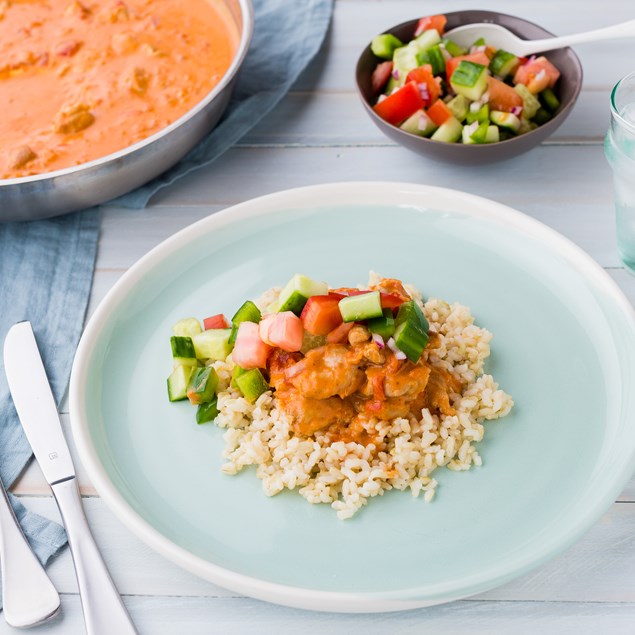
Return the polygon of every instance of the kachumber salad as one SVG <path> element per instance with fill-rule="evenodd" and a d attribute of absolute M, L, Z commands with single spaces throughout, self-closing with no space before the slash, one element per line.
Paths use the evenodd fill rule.
<path fill-rule="evenodd" d="M 381 118 L 409 133 L 443 142 L 471 144 L 494 143 L 526 133 L 547 122 L 559 108 L 560 103 L 553 89 L 561 75 L 558 70 L 545 56 L 524 58 L 491 46 L 483 39 L 477 40 L 468 50 L 443 36 L 446 23 L 444 14 L 419 19 L 412 41 L 405 43 L 389 33 L 376 36 L 371 43 L 372 52 L 384 61 L 377 64 L 372 76 L 372 90 L 378 97 L 373 109 Z"/>
<path fill-rule="evenodd" d="M 458 472 L 482 463 L 474 445 L 484 437 L 484 421 L 506 416 L 514 402 L 483 369 L 492 334 L 476 325 L 468 307 L 430 298 L 423 303 L 420 292 L 398 280 L 371 275 L 368 285 L 358 288 L 331 288 L 326 284 L 296 273 L 283 289 L 271 289 L 255 301 L 247 300 L 228 321 L 222 313 L 205 319 L 185 318 L 174 325 L 171 340 L 174 369 L 167 382 L 169 401 L 188 400 L 197 407 L 196 422 L 213 422 L 226 429 L 223 472 L 232 475 L 253 464 L 268 496 L 286 489 L 295 489 L 311 503 L 330 503 L 340 518 L 349 518 L 371 498 L 391 489 L 407 490 L 429 502 L 433 498 L 437 484 L 431 473 L 441 465 Z"/>

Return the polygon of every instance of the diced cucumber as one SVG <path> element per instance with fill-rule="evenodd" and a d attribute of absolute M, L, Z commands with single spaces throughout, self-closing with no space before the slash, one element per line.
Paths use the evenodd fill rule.
<path fill-rule="evenodd" d="M 490 114 L 490 118 L 493 123 L 498 126 L 516 134 L 518 133 L 521 123 L 519 118 L 514 114 L 506 112 L 493 110 Z"/>
<path fill-rule="evenodd" d="M 236 384 L 236 379 L 243 374 L 247 372 L 247 369 L 245 369 L 237 365 L 235 365 L 232 371 L 231 379 L 230 382 L 232 386 L 237 387 Z"/>
<path fill-rule="evenodd" d="M 523 107 L 522 116 L 527 119 L 532 119 L 540 107 L 540 103 L 536 96 L 530 92 L 524 84 L 520 83 L 514 86 L 514 90 L 520 95 L 523 100 Z"/>
<path fill-rule="evenodd" d="M 254 403 L 260 395 L 269 390 L 269 386 L 267 382 L 259 369 L 251 369 L 238 376 L 235 380 L 236 385 L 242 394 L 249 402 Z"/>
<path fill-rule="evenodd" d="M 478 102 L 473 102 L 470 106 L 466 118 L 466 122 L 470 124 L 476 121 L 477 123 L 489 122 L 489 104 L 484 104 L 478 108 Z M 477 106 L 475 110 L 473 110 L 473 106 Z"/>
<path fill-rule="evenodd" d="M 463 59 L 451 76 L 450 83 L 455 93 L 463 95 L 471 101 L 475 101 L 479 100 L 487 88 L 487 83 L 488 69 L 483 65 L 474 63 Z"/>
<path fill-rule="evenodd" d="M 423 109 L 420 109 L 404 122 L 400 126 L 401 129 L 412 134 L 426 137 L 431 135 L 437 127 L 432 120 Z"/>
<path fill-rule="evenodd" d="M 543 125 L 551 119 L 551 113 L 543 107 L 540 107 L 532 119 L 535 123 L 539 125 Z"/>
<path fill-rule="evenodd" d="M 528 120 L 524 118 L 521 118 L 521 124 L 517 134 L 524 134 L 530 132 L 539 126 L 533 121 Z"/>
<path fill-rule="evenodd" d="M 489 126 L 489 122 L 478 123 L 477 121 L 463 127 L 462 136 L 462 140 L 464 144 L 478 144 L 486 142 L 487 131 Z"/>
<path fill-rule="evenodd" d="M 381 296 L 379 291 L 372 291 L 370 292 L 346 297 L 340 300 L 338 305 L 344 322 L 351 322 L 365 320 L 382 316 Z"/>
<path fill-rule="evenodd" d="M 398 38 L 391 34 L 383 34 L 375 37 L 371 43 L 371 49 L 374 55 L 383 59 L 391 60 L 396 49 L 405 45 L 398 39 Z"/>
<path fill-rule="evenodd" d="M 385 341 L 394 334 L 395 328 L 395 319 L 394 321 L 392 310 L 387 308 L 382 311 L 383 315 L 381 317 L 370 319 L 367 323 L 367 327 L 371 333 L 375 333 L 381 336 Z"/>
<path fill-rule="evenodd" d="M 394 71 L 397 71 L 397 77 L 391 77 L 394 81 L 391 91 L 395 87 L 399 87 L 403 85 L 409 72 L 418 66 L 417 57 L 418 49 L 410 45 L 406 45 L 395 50 L 393 56 L 393 65 Z"/>
<path fill-rule="evenodd" d="M 388 81 L 384 90 L 384 95 L 390 95 L 396 89 L 402 86 L 405 82 L 406 75 L 398 75 L 403 79 L 400 81 L 393 76 L 395 75 L 391 75 Z"/>
<path fill-rule="evenodd" d="M 429 64 L 431 67 L 433 75 L 438 75 L 444 72 L 446 67 L 445 58 L 441 50 L 440 45 L 437 44 L 426 50 L 420 51 L 417 56 L 418 65 Z"/>
<path fill-rule="evenodd" d="M 486 42 L 484 38 L 482 37 L 480 37 L 473 43 L 471 48 L 474 47 L 479 47 L 486 46 Z"/>
<path fill-rule="evenodd" d="M 560 105 L 560 102 L 554 93 L 549 87 L 541 92 L 538 96 L 540 101 L 546 109 L 552 113 L 555 113 L 558 109 Z"/>
<path fill-rule="evenodd" d="M 217 398 L 213 398 L 210 402 L 201 404 L 198 407 L 196 415 L 196 421 L 198 425 L 203 424 L 214 420 L 218 415 L 220 411 L 219 411 L 217 402 Z"/>
<path fill-rule="evenodd" d="M 453 41 L 448 38 L 443 39 L 441 44 L 449 54 L 453 57 L 462 56 L 467 54 L 467 49 L 463 48 Z"/>
<path fill-rule="evenodd" d="M 441 38 L 438 32 L 434 29 L 428 29 L 423 32 L 411 42 L 418 52 L 426 51 L 441 42 Z"/>
<path fill-rule="evenodd" d="M 459 94 L 452 98 L 447 104 L 448 107 L 452 112 L 456 119 L 462 122 L 466 117 L 468 113 L 469 109 L 469 100 L 463 95 Z"/>
<path fill-rule="evenodd" d="M 173 327 L 173 334 L 176 336 L 192 338 L 195 335 L 203 331 L 199 321 L 195 318 L 185 318 L 176 323 Z"/>
<path fill-rule="evenodd" d="M 500 141 L 499 128 L 495 125 L 489 125 L 487 131 L 486 137 L 485 139 L 485 143 L 497 143 Z"/>
<path fill-rule="evenodd" d="M 412 361 L 416 363 L 419 359 L 429 340 L 428 332 L 429 330 L 429 324 L 419 305 L 413 300 L 401 304 L 395 322 L 394 341 L 399 349 Z"/>
<path fill-rule="evenodd" d="M 431 137 L 432 140 L 451 143 L 458 141 L 462 134 L 463 125 L 453 116 L 445 121 L 436 131 Z"/>
<path fill-rule="evenodd" d="M 229 344 L 233 346 L 236 340 L 237 333 L 240 323 L 247 321 L 257 323 L 261 322 L 262 314 L 253 301 L 247 300 L 237 311 L 232 318 L 232 324 L 231 333 L 229 339 Z"/>
<path fill-rule="evenodd" d="M 291 311 L 299 317 L 309 297 L 316 295 L 328 295 L 328 285 L 323 282 L 314 281 L 306 276 L 299 274 L 295 274 L 283 289 L 280 294 L 279 299 L 279 312 Z"/>
<path fill-rule="evenodd" d="M 225 360 L 231 351 L 232 347 L 230 340 L 232 329 L 209 329 L 193 337 L 193 343 L 197 359 L 205 360 L 209 359 L 216 360 Z"/>
<path fill-rule="evenodd" d="M 496 52 L 491 60 L 490 59 L 489 69 L 493 75 L 503 78 L 503 79 L 516 70 L 520 62 L 518 57 L 506 51 L 499 49 Z"/>
<path fill-rule="evenodd" d="M 428 336 L 419 329 L 411 322 L 404 322 L 395 329 L 394 336 L 395 345 L 414 363 L 418 362 L 428 342 Z"/>
<path fill-rule="evenodd" d="M 172 402 L 183 400 L 187 398 L 187 391 L 190 379 L 195 369 L 190 366 L 179 365 L 175 367 L 173 371 L 167 380 L 167 386 L 169 401 Z"/>
<path fill-rule="evenodd" d="M 413 300 L 409 300 L 409 301 L 402 303 L 399 308 L 395 322 L 395 327 L 407 321 L 411 321 L 412 322 L 425 333 L 427 334 L 429 330 L 429 323 L 420 306 Z"/>
<path fill-rule="evenodd" d="M 179 336 L 172 336 L 170 339 L 171 347 L 173 358 L 190 359 L 195 359 L 196 357 L 193 341 L 191 337 Z"/>
<path fill-rule="evenodd" d="M 208 402 L 213 399 L 218 383 L 218 376 L 214 368 L 210 366 L 195 370 L 190 379 L 187 391 L 187 396 L 190 402 L 195 405 Z"/>

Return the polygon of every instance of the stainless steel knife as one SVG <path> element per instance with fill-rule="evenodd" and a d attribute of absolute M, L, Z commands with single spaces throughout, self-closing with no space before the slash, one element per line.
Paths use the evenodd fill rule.
<path fill-rule="evenodd" d="M 85 622 L 88 635 L 133 635 L 137 633 L 95 544 L 85 517 L 71 456 L 63 434 L 56 406 L 30 322 L 16 323 L 9 331 L 4 342 L 4 365 L 9 386 L 18 415 L 42 471 L 53 492 L 65 526 L 74 563 Z"/>

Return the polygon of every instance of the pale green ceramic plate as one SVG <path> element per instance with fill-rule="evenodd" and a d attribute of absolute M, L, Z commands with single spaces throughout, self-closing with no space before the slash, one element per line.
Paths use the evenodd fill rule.
<path fill-rule="evenodd" d="M 126 273 L 96 311 L 82 339 L 73 370 L 70 401 L 73 434 L 83 462 L 98 492 L 126 525 L 153 548 L 190 571 L 233 590 L 275 602 L 307 608 L 346 611 L 395 610 L 438 603 L 484 591 L 520 575 L 567 547 L 594 523 L 616 498 L 635 466 L 635 319 L 633 309 L 604 271 L 576 246 L 536 221 L 497 203 L 454 191 L 417 185 L 385 183 L 346 183 L 298 189 L 253 200 L 204 219 L 159 245 Z M 374 500 L 350 521 L 339 521 L 330 506 L 314 506 L 290 491 L 267 499 L 252 469 L 233 477 L 221 475 L 222 431 L 212 425 L 196 426 L 192 406 L 167 402 L 165 379 L 171 368 L 169 341 L 171 325 L 181 317 L 233 312 L 245 300 L 299 272 L 342 286 L 365 282 L 369 269 L 416 284 L 424 294 L 470 305 L 478 322 L 495 334 L 488 369 L 517 403 L 509 417 L 488 424 L 485 439 L 478 446 L 484 465 L 464 474 L 438 469 L 439 489 L 431 505 L 396 490 Z"/>

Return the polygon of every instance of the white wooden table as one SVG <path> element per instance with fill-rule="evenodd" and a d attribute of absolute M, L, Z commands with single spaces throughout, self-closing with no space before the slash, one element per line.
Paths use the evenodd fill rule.
<path fill-rule="evenodd" d="M 467 8 L 465 1 L 338 0 L 331 32 L 322 53 L 278 108 L 220 161 L 159 194 L 145 211 L 105 208 L 91 307 L 91 311 L 125 270 L 153 246 L 190 223 L 234 203 L 282 189 L 325 182 L 348 180 L 402 180 L 457 188 L 508 204 L 546 223 L 576 242 L 603 266 L 635 304 L 635 279 L 622 269 L 615 248 L 611 173 L 603 155 L 602 139 L 609 122 L 608 94 L 615 81 L 635 68 L 634 42 L 589 44 L 578 49 L 585 72 L 584 90 L 571 117 L 547 143 L 508 163 L 478 168 L 456 168 L 423 159 L 383 138 L 364 113 L 352 86 L 357 54 L 372 36 L 386 27 L 422 14 Z M 130 534 L 105 506 L 79 468 L 87 515 L 108 565 L 141 634 L 289 634 L 328 632 L 332 634 L 440 633 L 574 635 L 601 632 L 611 635 L 635 634 L 635 480 L 631 480 L 615 504 L 582 540 L 555 560 L 524 577 L 486 594 L 448 605 L 398 614 L 366 615 L 321 614 L 283 608 L 243 597 L 198 579 L 167 562 Z M 484 1 L 472 7 L 505 11 L 533 20 L 559 35 L 635 18 L 634 0 L 557 0 Z M 62 616 L 32 632 L 71 635 L 83 633 L 82 614 L 68 549 L 50 566 L 50 573 L 62 597 Z M 14 489 L 29 508 L 56 519 L 56 508 L 37 466 L 31 466 Z M 14 632 L 0 619 L 0 634 Z M 68 431 L 67 407 L 62 417 Z"/>

